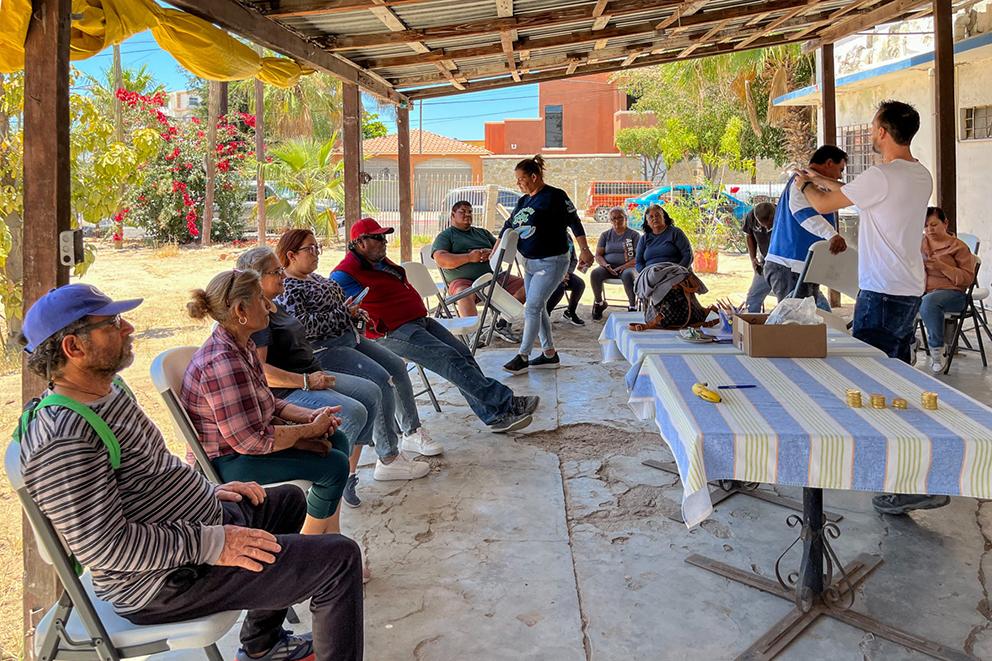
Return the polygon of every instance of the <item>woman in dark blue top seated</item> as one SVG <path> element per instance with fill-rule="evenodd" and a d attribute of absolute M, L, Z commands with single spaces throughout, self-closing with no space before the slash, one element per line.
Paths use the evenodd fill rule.
<path fill-rule="evenodd" d="M 673 220 L 659 204 L 648 205 L 645 215 L 644 233 L 637 245 L 636 252 L 636 270 L 639 272 L 652 265 L 662 263 L 672 263 L 690 267 L 693 261 L 693 253 L 691 245 L 685 233 L 673 224 Z"/>

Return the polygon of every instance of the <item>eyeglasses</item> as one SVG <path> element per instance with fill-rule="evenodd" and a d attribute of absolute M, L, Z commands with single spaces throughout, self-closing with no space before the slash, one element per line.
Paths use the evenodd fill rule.
<path fill-rule="evenodd" d="M 123 322 L 123 318 L 119 313 L 110 318 L 88 324 L 80 327 L 79 332 L 86 331 L 90 331 L 107 326 L 114 326 L 117 330 L 121 330 Z"/>
<path fill-rule="evenodd" d="M 287 270 L 283 267 L 280 267 L 272 271 L 261 271 L 262 275 L 278 276 L 285 276 Z"/>
<path fill-rule="evenodd" d="M 360 238 L 366 239 L 370 239 L 384 243 L 388 242 L 387 241 L 386 235 L 382 234 L 366 234 Z"/>
<path fill-rule="evenodd" d="M 316 256 L 321 254 L 321 249 L 319 245 L 315 244 L 308 246 L 302 247 L 296 252 L 305 252 L 303 251 L 309 252 Z"/>

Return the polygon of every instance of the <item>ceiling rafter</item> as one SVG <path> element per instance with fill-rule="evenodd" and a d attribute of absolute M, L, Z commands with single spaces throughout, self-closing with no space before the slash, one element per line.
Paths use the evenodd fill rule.
<path fill-rule="evenodd" d="M 726 19 L 718 23 L 705 33 L 694 43 L 680 52 L 677 56 L 678 59 L 683 59 L 687 57 L 702 46 L 707 44 L 708 40 L 726 27 L 729 23 L 731 19 Z"/>
<path fill-rule="evenodd" d="M 814 45 L 818 47 L 826 43 L 833 43 L 844 37 L 864 29 L 892 21 L 926 4 L 928 0 L 892 0 L 867 12 L 843 21 L 835 26 L 829 27 L 818 34 Z"/>
<path fill-rule="evenodd" d="M 372 0 L 272 0 L 259 5 L 260 12 L 267 17 L 280 19 L 285 18 L 326 15 L 371 9 L 377 3 Z M 424 3 L 432 0 L 385 0 L 384 5 L 390 8 L 400 6 Z"/>
<path fill-rule="evenodd" d="M 656 25 L 654 29 L 663 30 L 674 24 L 679 24 L 682 18 L 692 15 L 701 10 L 707 4 L 708 0 L 690 0 L 679 5 L 671 15 Z"/>
<path fill-rule="evenodd" d="M 373 6 L 369 8 L 372 14 L 389 29 L 394 32 L 401 32 L 407 30 L 408 26 L 386 5 L 386 0 L 373 0 Z M 422 54 L 431 52 L 421 41 L 411 41 L 406 44 L 416 52 Z"/>

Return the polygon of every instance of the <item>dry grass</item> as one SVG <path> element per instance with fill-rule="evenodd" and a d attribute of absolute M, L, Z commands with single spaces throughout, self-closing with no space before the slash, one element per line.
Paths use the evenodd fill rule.
<path fill-rule="evenodd" d="M 131 247 L 117 252 L 107 243 L 96 244 L 98 257 L 84 281 L 93 284 L 111 296 L 120 298 L 143 297 L 146 302 L 127 317 L 135 326 L 135 362 L 123 374 L 144 409 L 163 432 L 172 451 L 184 454 L 150 380 L 149 369 L 152 359 L 167 348 L 200 344 L 208 334 L 210 325 L 189 319 L 184 308 L 190 289 L 204 286 L 215 273 L 233 267 L 240 250 L 224 246 L 201 249 L 180 249 L 173 245 L 155 249 Z M 5 481 L 0 481 L 0 659 L 21 658 L 21 535 L 19 506 Z M 703 276 L 710 290 L 703 302 L 725 297 L 741 300 L 750 282 L 750 271 L 746 257 L 722 255 L 720 266 L 725 273 Z M 2 363 L 7 369 L 0 376 L 0 401 L 4 402 L 0 415 L 0 429 L 12 429 L 20 410 L 20 376 L 17 359 Z M 328 249 L 321 258 L 321 272 L 326 273 L 340 260 L 343 246 Z M 431 237 L 415 237 L 414 255 Z M 582 304 L 592 304 L 591 289 L 587 288 Z M 597 332 L 595 325 L 589 332 Z"/>

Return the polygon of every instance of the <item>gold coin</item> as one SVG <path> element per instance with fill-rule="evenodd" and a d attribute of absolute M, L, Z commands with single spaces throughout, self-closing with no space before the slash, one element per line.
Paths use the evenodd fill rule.
<path fill-rule="evenodd" d="M 870 395 L 870 403 L 872 408 L 878 409 L 882 409 L 886 408 L 886 404 L 885 395 L 875 393 Z"/>
<path fill-rule="evenodd" d="M 901 409 L 903 410 L 908 409 L 908 403 L 906 399 L 900 398 L 893 398 L 892 403 L 892 407 L 895 409 Z"/>

